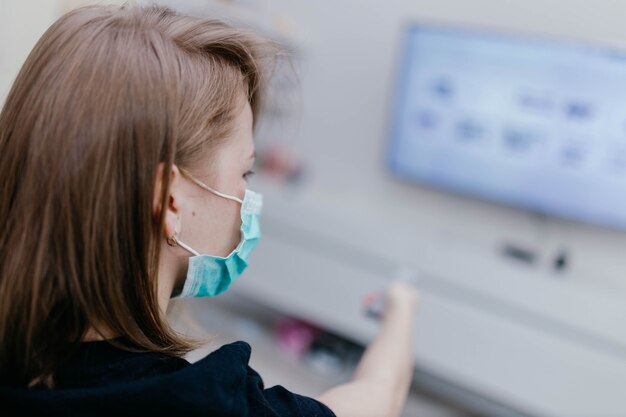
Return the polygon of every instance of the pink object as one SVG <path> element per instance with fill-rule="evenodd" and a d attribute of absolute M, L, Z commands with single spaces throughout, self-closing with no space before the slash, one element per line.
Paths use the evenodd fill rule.
<path fill-rule="evenodd" d="M 272 176 L 289 181 L 296 181 L 302 176 L 303 170 L 303 166 L 288 149 L 280 146 L 272 146 L 265 150 L 259 155 L 261 172 L 262 171 Z"/>
<path fill-rule="evenodd" d="M 301 357 L 306 354 L 320 331 L 319 329 L 307 323 L 291 318 L 287 318 L 282 320 L 278 323 L 276 336 L 279 347 L 284 352 L 293 355 L 297 357 Z"/>

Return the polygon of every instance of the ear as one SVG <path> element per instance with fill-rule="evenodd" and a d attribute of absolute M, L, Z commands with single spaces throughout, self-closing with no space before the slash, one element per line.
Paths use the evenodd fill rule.
<path fill-rule="evenodd" d="M 165 167 L 165 163 L 159 163 L 155 180 L 155 184 L 152 215 L 157 222 L 160 218 L 163 210 L 165 210 L 164 227 L 164 235 L 165 239 L 174 237 L 180 230 L 180 181 L 181 175 L 180 171 L 176 165 L 172 165 L 172 167 L 169 178 L 169 192 L 166 201 L 165 207 L 162 207 L 162 191 L 165 184 L 164 171 Z"/>

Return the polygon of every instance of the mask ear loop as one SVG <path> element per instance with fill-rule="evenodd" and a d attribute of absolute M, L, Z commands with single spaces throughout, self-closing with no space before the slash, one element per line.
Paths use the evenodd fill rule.
<path fill-rule="evenodd" d="M 181 241 L 180 240 L 176 240 L 177 244 L 195 256 L 199 256 L 201 254 Z"/>
<path fill-rule="evenodd" d="M 200 255 L 199 253 L 189 246 L 187 245 L 183 242 L 179 240 L 179 236 L 180 232 L 179 231 L 175 231 L 172 237 L 170 237 L 166 238 L 166 241 L 169 246 L 174 247 L 179 246 L 196 256 Z"/>
<path fill-rule="evenodd" d="M 179 246 L 191 253 L 191 254 L 195 256 L 199 256 L 201 254 L 195 250 L 178 239 L 177 232 L 175 235 L 170 238 L 166 238 L 167 242 L 170 246 Z"/>
<path fill-rule="evenodd" d="M 216 195 L 226 199 L 234 201 L 240 204 L 243 204 L 243 200 L 233 196 L 226 194 L 220 192 L 210 187 L 189 173 L 185 170 L 179 167 L 180 172 L 187 177 L 197 185 L 206 190 Z"/>

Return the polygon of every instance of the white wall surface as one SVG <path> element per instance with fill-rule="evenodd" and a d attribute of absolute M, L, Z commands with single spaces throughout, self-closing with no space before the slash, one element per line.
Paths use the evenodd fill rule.
<path fill-rule="evenodd" d="M 58 2 L 47 0 L 26 0 L 22 1 L 10 0 L 0 0 L 0 104 L 3 100 L 13 80 L 26 57 L 39 38 L 58 15 Z"/>
<path fill-rule="evenodd" d="M 37 41 L 49 26 L 63 13 L 80 6 L 97 3 L 102 4 L 122 4 L 123 0 L 0 0 L 0 103 L 2 103 L 11 85 L 23 63 Z"/>

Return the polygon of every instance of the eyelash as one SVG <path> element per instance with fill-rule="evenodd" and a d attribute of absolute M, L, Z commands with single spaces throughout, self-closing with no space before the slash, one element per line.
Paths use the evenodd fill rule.
<path fill-rule="evenodd" d="M 251 170 L 250 170 L 243 174 L 244 181 L 245 180 L 247 181 L 251 176 L 255 175 L 255 172 Z"/>

